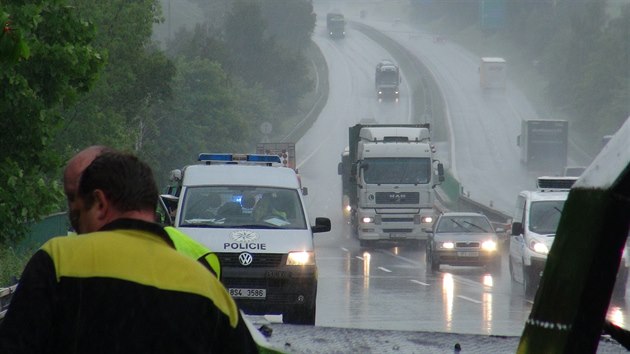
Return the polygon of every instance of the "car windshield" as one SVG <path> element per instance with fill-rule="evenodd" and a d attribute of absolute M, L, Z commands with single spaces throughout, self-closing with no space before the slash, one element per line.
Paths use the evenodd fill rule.
<path fill-rule="evenodd" d="M 182 200 L 183 209 L 180 216 L 179 226 L 186 227 L 236 228 L 267 228 L 290 229 L 306 229 L 306 224 L 297 190 L 263 187 L 203 186 L 186 188 Z"/>
<path fill-rule="evenodd" d="M 487 218 L 476 216 L 442 216 L 439 220 L 436 230 L 439 233 L 483 233 L 494 232 Z"/>
<path fill-rule="evenodd" d="M 542 201 L 532 202 L 529 219 L 529 229 L 533 232 L 540 234 L 555 234 L 562 212 L 564 204 L 564 200 L 559 200 L 557 201 Z"/>
<path fill-rule="evenodd" d="M 429 183 L 431 176 L 431 162 L 429 158 L 369 158 L 364 160 L 363 166 L 367 166 L 363 170 L 363 177 L 366 183 L 375 184 L 425 184 Z"/>

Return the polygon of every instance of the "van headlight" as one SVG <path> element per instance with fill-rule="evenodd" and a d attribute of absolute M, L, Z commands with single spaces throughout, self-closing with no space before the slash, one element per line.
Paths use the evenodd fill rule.
<path fill-rule="evenodd" d="M 287 265 L 296 265 L 300 266 L 311 265 L 315 265 L 315 256 L 314 252 L 303 251 L 299 252 L 289 252 L 287 259 Z"/>
<path fill-rule="evenodd" d="M 549 251 L 548 247 L 544 243 L 534 240 L 529 243 L 529 248 L 533 251 L 540 254 L 544 255 L 548 255 Z"/>
<path fill-rule="evenodd" d="M 496 251 L 497 247 L 497 245 L 495 241 L 493 240 L 485 240 L 487 241 L 483 241 L 481 245 L 481 249 L 485 251 Z"/>

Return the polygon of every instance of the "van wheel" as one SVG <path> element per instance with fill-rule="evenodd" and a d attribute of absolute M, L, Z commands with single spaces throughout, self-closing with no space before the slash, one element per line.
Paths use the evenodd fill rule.
<path fill-rule="evenodd" d="M 534 279 L 534 275 L 531 271 L 529 267 L 523 266 L 523 279 L 524 291 L 526 296 L 534 296 L 537 288 L 537 283 Z"/>
<path fill-rule="evenodd" d="M 301 306 L 296 306 L 292 309 L 288 311 L 283 314 L 283 322 L 286 324 L 314 325 L 315 325 L 316 310 L 316 306 L 307 306 L 303 305 Z"/>

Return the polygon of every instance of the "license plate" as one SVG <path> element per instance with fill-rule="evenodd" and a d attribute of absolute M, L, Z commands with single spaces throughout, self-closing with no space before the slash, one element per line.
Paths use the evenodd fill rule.
<path fill-rule="evenodd" d="M 237 288 L 229 288 L 229 292 L 232 297 L 235 298 L 244 298 L 265 299 L 266 297 L 266 289 L 259 289 Z"/>
<path fill-rule="evenodd" d="M 407 237 L 407 235 L 405 234 L 396 233 L 392 233 L 391 235 L 390 233 L 390 239 L 406 239 Z"/>
<path fill-rule="evenodd" d="M 479 252 L 464 251 L 462 252 L 457 252 L 457 255 L 460 257 L 477 257 L 479 256 Z"/>

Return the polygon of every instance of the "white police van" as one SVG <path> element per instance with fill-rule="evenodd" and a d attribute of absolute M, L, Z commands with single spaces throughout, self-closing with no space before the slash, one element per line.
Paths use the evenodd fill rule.
<path fill-rule="evenodd" d="M 217 254 L 221 262 L 222 281 L 241 309 L 247 314 L 282 314 L 284 323 L 303 324 L 315 324 L 317 284 L 317 270 L 313 239 L 313 233 L 330 231 L 330 219 L 317 217 L 312 227 L 304 207 L 303 195 L 297 175 L 293 169 L 281 166 L 279 157 L 274 155 L 245 154 L 199 154 L 200 164 L 187 166 L 179 173 L 173 174 L 180 179 L 176 188 L 171 190 L 171 195 L 161 197 L 163 204 L 177 206 L 172 220 L 173 225 Z"/>
<path fill-rule="evenodd" d="M 509 268 L 512 281 L 523 284 L 525 293 L 529 296 L 533 295 L 538 287 L 545 265 L 549 251 L 552 246 L 565 202 L 572 186 L 579 177 L 545 177 L 537 178 L 537 191 L 521 191 L 518 196 L 512 226 L 510 241 Z M 624 250 L 615 288 L 616 295 L 622 297 L 626 295 L 626 282 L 628 277 L 629 261 Z"/>

